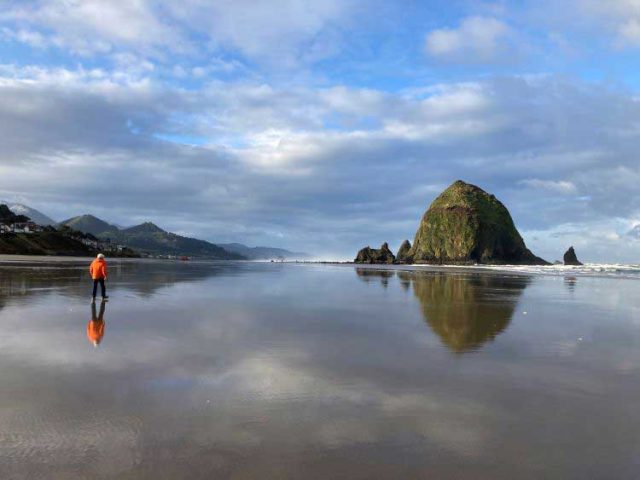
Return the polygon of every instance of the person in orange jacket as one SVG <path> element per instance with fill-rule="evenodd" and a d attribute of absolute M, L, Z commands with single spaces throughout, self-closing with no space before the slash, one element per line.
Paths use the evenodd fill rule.
<path fill-rule="evenodd" d="M 89 340 L 96 348 L 101 341 L 104 335 L 105 329 L 105 323 L 103 317 L 104 316 L 106 303 L 102 302 L 100 306 L 100 310 L 98 315 L 96 315 L 96 308 L 95 303 L 91 304 L 92 317 L 87 326 L 87 336 Z"/>
<path fill-rule="evenodd" d="M 94 259 L 89 268 L 89 272 L 93 280 L 93 288 L 92 303 L 95 302 L 98 284 L 100 284 L 102 296 L 102 300 L 105 301 L 108 297 L 106 293 L 105 281 L 107 277 L 107 264 L 105 260 L 105 256 L 101 253 L 99 253 L 96 259 Z"/>

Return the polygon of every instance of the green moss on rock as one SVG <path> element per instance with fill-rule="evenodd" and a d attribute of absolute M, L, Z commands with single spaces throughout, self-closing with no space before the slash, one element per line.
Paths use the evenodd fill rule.
<path fill-rule="evenodd" d="M 548 264 L 528 250 L 507 209 L 496 197 L 473 185 L 457 180 L 435 199 L 423 217 L 408 255 L 416 263 L 457 264 Z"/>
<path fill-rule="evenodd" d="M 387 243 L 385 242 L 380 249 L 373 249 L 367 246 L 359 251 L 354 261 L 355 263 L 368 264 L 393 264 L 395 261 L 395 257 L 389 248 Z"/>
<path fill-rule="evenodd" d="M 409 240 L 405 240 L 401 245 L 398 251 L 396 259 L 397 263 L 413 263 L 410 255 L 411 248 L 411 244 Z"/>

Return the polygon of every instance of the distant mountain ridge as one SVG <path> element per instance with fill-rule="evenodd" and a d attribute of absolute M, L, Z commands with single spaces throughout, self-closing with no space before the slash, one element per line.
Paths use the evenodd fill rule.
<path fill-rule="evenodd" d="M 23 204 L 14 202 L 0 201 L 0 204 L 6 204 L 10 210 L 14 213 L 18 215 L 23 215 L 28 217 L 35 223 L 39 225 L 46 226 L 53 226 L 57 224 L 57 222 L 41 212 L 35 209 Z"/>
<path fill-rule="evenodd" d="M 84 214 L 86 215 L 77 216 L 60 222 L 61 225 L 66 225 L 74 229 L 86 233 L 90 233 L 96 236 L 110 232 L 117 232 L 119 229 L 115 226 L 108 223 L 90 214 Z"/>
<path fill-rule="evenodd" d="M 249 247 L 243 244 L 237 243 L 230 243 L 226 244 L 218 244 L 222 247 L 229 251 L 242 255 L 251 260 L 276 260 L 280 259 L 289 260 L 305 260 L 311 258 L 311 255 L 303 252 L 295 252 L 280 248 L 259 246 L 255 247 Z"/>
<path fill-rule="evenodd" d="M 95 238 L 66 226 L 59 228 L 49 225 L 44 225 L 39 228 L 30 227 L 26 229 L 19 225 L 17 229 L 15 224 L 31 223 L 31 219 L 26 215 L 14 213 L 6 204 L 0 204 L 0 224 L 13 226 L 9 230 L 3 229 L 0 235 L 0 254 L 25 255 L 94 256 L 98 251 L 98 245 Z M 136 257 L 137 253 L 127 249 L 122 249 L 115 251 L 106 250 L 111 256 L 126 257 Z"/>
<path fill-rule="evenodd" d="M 164 230 L 151 222 L 147 222 L 127 228 L 121 229 L 93 215 L 87 214 L 68 219 L 61 223 L 81 232 L 90 233 L 101 239 L 108 239 L 141 252 L 158 255 L 193 256 L 208 258 L 230 260 L 242 260 L 247 258 L 206 241 L 178 235 Z"/>
<path fill-rule="evenodd" d="M 16 214 L 25 215 L 39 225 L 66 226 L 78 231 L 91 234 L 103 240 L 108 239 L 138 250 L 157 255 L 175 255 L 200 256 L 214 258 L 229 259 L 272 260 L 303 260 L 310 259 L 312 255 L 302 252 L 295 252 L 280 248 L 260 246 L 252 247 L 239 243 L 216 244 L 203 240 L 178 235 L 164 230 L 151 222 L 147 222 L 137 225 L 126 227 L 110 223 L 91 214 L 80 215 L 58 222 L 39 211 L 26 205 L 13 202 L 0 202 L 8 204 L 10 209 Z"/>

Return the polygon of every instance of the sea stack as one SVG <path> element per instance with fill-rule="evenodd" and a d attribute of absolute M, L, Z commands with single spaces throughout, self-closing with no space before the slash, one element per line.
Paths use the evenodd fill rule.
<path fill-rule="evenodd" d="M 389 248 L 388 244 L 385 242 L 380 249 L 373 249 L 367 246 L 359 251 L 354 261 L 355 263 L 366 264 L 393 264 L 395 261 L 395 257 Z"/>
<path fill-rule="evenodd" d="M 496 197 L 473 185 L 458 180 L 451 185 L 432 202 L 422 219 L 409 254 L 414 263 L 454 264 L 500 264 L 545 265 L 549 263 L 534 255 L 526 246 L 507 209 Z"/>
<path fill-rule="evenodd" d="M 565 253 L 563 258 L 564 262 L 564 265 L 573 266 L 579 266 L 584 265 L 578 259 L 573 246 L 571 246 Z"/>
<path fill-rule="evenodd" d="M 411 255 L 410 257 L 411 244 L 409 240 L 405 240 L 401 245 L 398 251 L 396 259 L 396 263 L 412 263 Z"/>

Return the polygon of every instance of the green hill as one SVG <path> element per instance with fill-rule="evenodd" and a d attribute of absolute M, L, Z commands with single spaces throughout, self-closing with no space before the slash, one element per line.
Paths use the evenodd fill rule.
<path fill-rule="evenodd" d="M 164 230 L 149 221 L 139 225 L 124 229 L 100 234 L 99 237 L 106 237 L 140 251 L 156 255 L 192 256 L 217 259 L 236 260 L 243 260 L 244 256 L 228 251 L 219 246 L 206 241 L 178 235 Z"/>
<path fill-rule="evenodd" d="M 92 236 L 67 226 L 62 226 L 58 229 L 46 225 L 41 231 L 26 233 L 19 233 L 7 232 L 0 234 L 0 254 L 39 255 L 86 256 L 94 256 L 98 250 L 82 242 L 89 240 Z M 7 205 L 1 204 L 0 209 L 0 223 L 9 224 L 26 222 L 31 220 L 23 215 L 17 215 L 10 210 Z M 121 256 L 136 256 L 135 252 L 127 250 L 114 255 Z"/>
<path fill-rule="evenodd" d="M 60 222 L 61 225 L 65 225 L 75 230 L 91 234 L 97 236 L 118 231 L 117 227 L 89 214 L 79 216 L 73 217 L 62 222 Z"/>
<path fill-rule="evenodd" d="M 108 239 L 138 251 L 154 255 L 192 256 L 215 259 L 234 260 L 241 260 L 246 258 L 242 255 L 228 251 L 221 247 L 206 241 L 178 235 L 164 230 L 151 222 L 147 222 L 127 228 L 121 229 L 92 215 L 87 214 L 71 218 L 61 223 L 79 231 L 90 233 L 103 240 Z"/>
<path fill-rule="evenodd" d="M 27 234 L 25 233 L 8 233 L 0 235 L 0 254 L 37 255 L 82 256 L 91 256 L 95 255 L 96 251 L 85 245 L 78 240 L 70 237 L 62 232 L 54 230 L 49 230 L 41 232 Z"/>
<path fill-rule="evenodd" d="M 414 263 L 477 263 L 490 264 L 494 263 L 527 264 L 544 264 L 548 263 L 537 257 L 527 248 L 506 207 L 494 196 L 475 186 L 458 180 L 438 196 L 432 203 L 422 219 L 409 254 Z"/>

